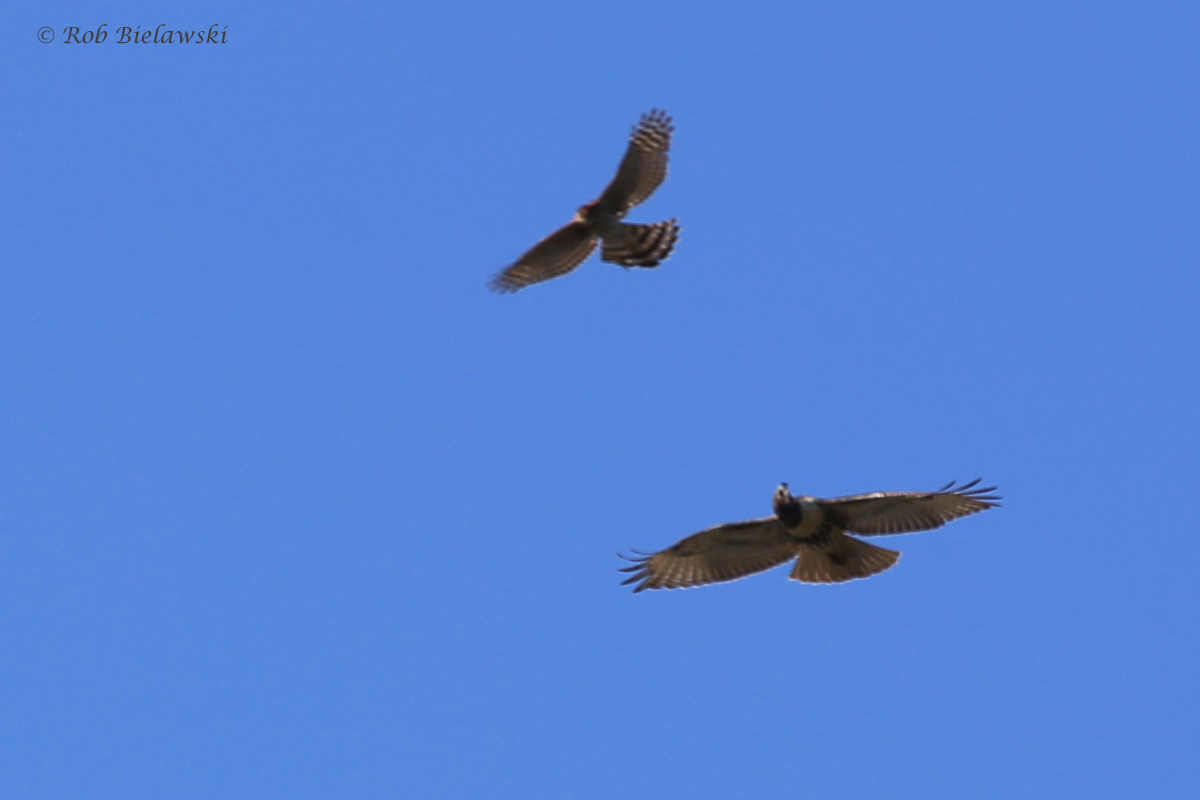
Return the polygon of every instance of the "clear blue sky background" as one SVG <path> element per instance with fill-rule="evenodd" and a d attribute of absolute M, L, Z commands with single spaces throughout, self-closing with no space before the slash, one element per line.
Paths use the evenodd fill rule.
<path fill-rule="evenodd" d="M 289 4 L 247 12 L 242 4 L 60 3 L 3 11 L 0 231 L 0 796 L 13 798 L 580 797 L 1186 797 L 1200 788 L 1196 491 L 1200 400 L 1200 10 L 1193 2 L 666 3 Z M 881 542 L 905 553 L 897 568 L 870 580 L 814 588 L 786 580 L 786 569 L 699 590 L 634 594 L 619 586 L 617 550 L 660 548 L 711 524 L 766 515 L 777 482 L 815 496 L 928 488 L 979 476 L 999 486 L 1005 506 L 938 531 Z M 502 298 L 484 283 L 598 192 L 611 176 L 638 114 L 657 105 L 677 120 L 669 180 L 632 219 L 680 218 L 684 238 L 661 269 L 626 271 L 593 259 L 571 276 Z M 118 26 L 225 27 L 226 45 L 118 45 Z M 61 44 L 63 27 L 106 25 L 101 45 Z"/>

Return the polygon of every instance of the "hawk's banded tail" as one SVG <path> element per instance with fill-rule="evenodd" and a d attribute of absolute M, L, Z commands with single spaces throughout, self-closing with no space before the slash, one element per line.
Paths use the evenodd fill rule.
<path fill-rule="evenodd" d="M 602 260 L 618 264 L 625 267 L 654 267 L 669 256 L 678 241 L 680 228 L 676 219 L 672 219 L 654 224 L 621 224 L 621 237 L 613 237 L 603 242 L 601 256 Z"/>
<path fill-rule="evenodd" d="M 802 545 L 800 556 L 789 577 L 795 580 L 808 583 L 836 583 L 858 578 L 864 578 L 886 570 L 895 564 L 900 556 L 899 552 L 870 544 L 849 536 L 838 536 L 826 545 L 819 546 Z"/>

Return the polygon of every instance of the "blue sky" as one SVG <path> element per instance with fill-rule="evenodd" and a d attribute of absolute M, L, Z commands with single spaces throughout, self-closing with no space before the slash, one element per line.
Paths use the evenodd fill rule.
<path fill-rule="evenodd" d="M 1200 789 L 1195 499 L 1198 435 L 1200 256 L 1200 12 L 1192 3 L 616 3 L 569 6 L 547 3 L 399 5 L 65 4 L 5 10 L 0 253 L 0 524 L 0 796 L 24 798 L 295 797 L 1186 797 Z M 633 595 L 619 585 L 617 550 L 656 550 L 711 524 L 766 515 L 777 482 L 814 496 L 932 488 L 978 476 L 999 486 L 1005 506 L 932 532 L 879 542 L 904 553 L 894 570 L 840 586 L 799 586 L 781 569 L 717 587 Z M 682 242 L 660 269 L 627 271 L 593 259 L 571 275 L 506 297 L 487 292 L 485 282 L 605 186 L 639 113 L 665 107 L 677 124 L 669 180 L 631 219 L 680 218 Z M 226 28 L 221 45 L 117 44 L 117 28 Z M 62 44 L 63 27 L 108 29 L 103 44 Z"/>

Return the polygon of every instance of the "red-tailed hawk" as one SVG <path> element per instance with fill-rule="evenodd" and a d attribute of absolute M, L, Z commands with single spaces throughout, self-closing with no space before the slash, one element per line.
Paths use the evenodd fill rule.
<path fill-rule="evenodd" d="M 599 198 L 579 208 L 573 221 L 546 237 L 493 279 L 489 286 L 496 291 L 506 293 L 565 274 L 583 262 L 600 242 L 602 260 L 628 267 L 655 267 L 671 253 L 679 237 L 679 228 L 675 218 L 654 224 L 626 224 L 621 221 L 629 210 L 646 200 L 665 179 L 672 127 L 671 118 L 665 112 L 653 110 L 644 114 L 633 129 L 628 147 L 615 176 Z"/>
<path fill-rule="evenodd" d="M 892 567 L 899 558 L 899 552 L 872 545 L 846 534 L 851 532 L 869 536 L 936 529 L 949 521 L 997 506 L 1000 498 L 992 494 L 996 487 L 976 488 L 979 479 L 958 487 L 951 483 L 932 493 L 874 493 L 828 499 L 792 495 L 784 482 L 774 494 L 774 517 L 724 524 L 696 533 L 657 553 L 624 558 L 633 564 L 620 570 L 633 574 L 621 584 L 637 583 L 634 590 L 683 588 L 733 580 L 797 559 L 789 578 L 808 583 L 833 583 L 871 576 Z"/>

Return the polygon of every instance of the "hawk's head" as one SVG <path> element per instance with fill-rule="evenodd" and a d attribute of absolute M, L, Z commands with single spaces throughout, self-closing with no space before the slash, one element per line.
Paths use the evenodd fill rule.
<path fill-rule="evenodd" d="M 773 499 L 773 506 L 776 516 L 786 527 L 793 528 L 797 527 L 800 523 L 802 516 L 801 506 L 791 494 L 787 482 L 780 484 L 776 490 Z"/>
<path fill-rule="evenodd" d="M 575 218 L 575 222 L 585 223 L 589 221 L 591 213 L 599 203 L 599 200 L 594 200 L 580 207 L 577 211 Z"/>

